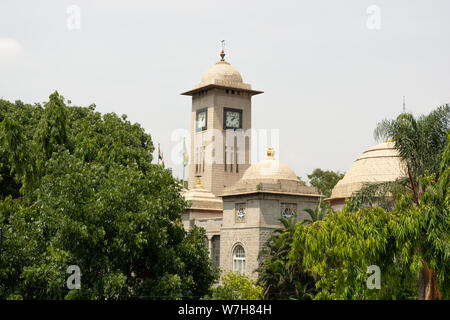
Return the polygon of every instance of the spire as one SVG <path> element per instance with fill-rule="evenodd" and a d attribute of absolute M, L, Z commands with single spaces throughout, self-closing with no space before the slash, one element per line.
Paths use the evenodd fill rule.
<path fill-rule="evenodd" d="M 274 157 L 275 152 L 273 148 L 271 147 L 269 147 L 267 151 L 267 160 L 272 160 L 276 159 Z"/>
<path fill-rule="evenodd" d="M 403 96 L 403 106 L 402 119 L 402 123 L 404 124 L 406 123 L 405 114 L 405 96 Z"/>
<path fill-rule="evenodd" d="M 198 175 L 197 179 L 197 183 L 195 187 L 195 189 L 203 188 L 202 184 L 201 183 L 200 177 Z"/>
<path fill-rule="evenodd" d="M 220 55 L 221 57 L 221 61 L 226 61 L 224 60 L 225 54 L 224 50 L 225 48 L 225 40 L 221 40 L 222 46 L 222 50 Z"/>

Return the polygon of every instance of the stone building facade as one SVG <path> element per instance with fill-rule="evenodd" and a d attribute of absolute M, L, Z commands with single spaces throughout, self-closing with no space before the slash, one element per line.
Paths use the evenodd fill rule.
<path fill-rule="evenodd" d="M 241 180 L 232 187 L 226 190 L 222 196 L 223 202 L 223 218 L 220 236 L 220 268 L 225 271 L 239 271 L 248 275 L 255 280 L 258 276 L 254 271 L 258 266 L 260 252 L 273 231 L 282 226 L 279 220 L 283 217 L 288 218 L 296 216 L 297 221 L 310 218 L 305 209 L 309 208 L 313 209 L 318 203 L 320 196 L 315 188 L 305 186 L 297 177 L 292 169 L 273 158 L 273 150 L 269 149 L 268 154 L 268 159 L 253 165 L 248 169 Z M 277 167 L 276 173 L 269 174 L 264 170 L 273 167 Z"/>

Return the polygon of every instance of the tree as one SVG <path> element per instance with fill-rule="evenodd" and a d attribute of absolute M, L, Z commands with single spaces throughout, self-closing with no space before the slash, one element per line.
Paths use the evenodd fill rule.
<path fill-rule="evenodd" d="M 258 269 L 256 270 L 259 274 L 257 284 L 263 287 L 264 299 L 299 299 L 301 300 L 312 299 L 317 292 L 315 288 L 316 278 L 307 270 L 300 265 L 290 263 L 289 258 L 289 254 L 292 248 L 293 237 L 295 230 L 295 216 L 288 219 L 284 218 L 279 219 L 283 227 L 274 230 L 264 246 L 260 254 L 260 263 Z M 305 224 L 309 221 L 303 220 L 299 224 Z"/>
<path fill-rule="evenodd" d="M 322 199 L 320 199 L 319 203 L 316 205 L 314 209 L 309 208 L 303 209 L 310 215 L 312 223 L 313 222 L 323 220 L 325 219 L 328 213 L 332 211 L 331 206 L 327 203 L 322 202 Z"/>
<path fill-rule="evenodd" d="M 252 280 L 248 278 L 245 274 L 241 274 L 237 272 L 228 272 L 223 275 L 222 280 L 222 284 L 213 289 L 212 297 L 206 297 L 206 299 L 217 300 L 258 300 L 262 299 L 262 294 L 263 288 L 259 286 L 255 286 Z"/>
<path fill-rule="evenodd" d="M 184 230 L 180 215 L 187 203 L 180 195 L 181 187 L 169 171 L 151 163 L 153 147 L 151 138 L 140 126 L 114 114 L 100 115 L 94 107 L 66 107 L 63 98 L 55 92 L 44 107 L 0 102 L 3 111 L 0 133 L 0 156 L 4 181 L 14 181 L 18 188 L 2 195 L 0 202 L 0 226 L 5 234 L 0 261 L 0 299 L 128 299 L 132 298 L 167 299 L 198 298 L 208 293 L 217 276 L 213 270 L 204 241 L 204 229 L 194 228 L 188 233 Z M 76 264 L 81 270 L 81 289 L 69 291 L 66 286 L 67 268 Z"/>
<path fill-rule="evenodd" d="M 409 187 L 409 180 L 405 177 L 400 177 L 394 181 L 390 181 L 371 183 L 364 183 L 361 188 L 352 194 L 351 199 L 348 204 L 351 208 L 350 210 L 356 211 L 360 208 L 369 206 L 374 207 L 380 207 L 389 212 L 391 212 L 395 207 L 397 198 L 401 195 L 405 195 L 409 194 L 411 190 Z"/>
<path fill-rule="evenodd" d="M 394 209 L 389 212 L 378 206 L 368 207 L 364 200 L 358 204 L 352 203 L 359 197 L 353 197 L 344 207 L 343 211 L 330 213 L 326 220 L 307 225 L 297 224 L 292 249 L 290 253 L 290 261 L 316 274 L 320 279 L 316 284 L 319 292 L 314 299 L 408 299 L 412 298 L 439 299 L 449 299 L 449 289 L 450 225 L 449 181 L 450 147 L 450 131 L 448 127 L 448 107 L 440 107 L 428 116 L 420 117 L 417 121 L 411 116 L 400 117 L 393 124 L 394 141 L 401 130 L 405 130 L 405 135 L 397 137 L 398 141 L 405 141 L 404 154 L 400 153 L 408 167 L 409 193 L 403 189 L 398 192 Z M 367 276 L 366 271 L 369 265 L 378 265 L 382 272 L 382 285 L 380 290 L 370 290 L 366 285 Z M 372 197 L 378 197 L 377 190 L 384 190 L 377 187 L 372 189 Z M 385 186 L 385 195 L 393 192 L 392 186 Z M 417 150 L 408 150 L 415 145 L 407 145 L 414 139 Z M 445 127 L 446 142 L 442 144 L 442 133 Z M 435 154 L 440 154 L 439 164 L 435 163 Z M 411 131 L 406 131 L 405 126 L 411 126 Z M 432 155 L 421 154 L 433 151 Z M 405 183 L 393 182 L 402 185 L 405 189 Z"/>
<path fill-rule="evenodd" d="M 410 270 L 411 260 L 404 264 L 399 251 L 404 244 L 397 243 L 395 235 L 397 215 L 386 213 L 382 208 L 367 208 L 361 209 L 356 212 L 350 211 L 345 205 L 343 211 L 329 213 L 326 220 L 318 221 L 308 225 L 302 224 L 297 224 L 290 256 L 290 262 L 311 272 L 319 279 L 316 284 L 318 294 L 313 299 L 405 299 L 414 298 L 414 293 L 416 289 L 415 273 Z M 370 290 L 367 285 L 367 268 L 372 265 L 378 265 L 382 271 L 381 284 L 381 290 Z"/>
<path fill-rule="evenodd" d="M 427 115 L 420 116 L 417 120 L 412 114 L 403 113 L 394 120 L 385 120 L 379 123 L 374 133 L 376 138 L 391 138 L 394 142 L 395 147 L 398 151 L 401 158 L 406 165 L 409 182 L 412 194 L 412 199 L 416 206 L 420 206 L 423 194 L 426 190 L 427 184 L 423 182 L 428 180 L 426 177 L 432 177 L 435 182 L 439 180 L 441 159 L 447 142 L 447 132 L 450 126 L 450 105 L 447 104 L 439 107 Z M 436 278 L 435 271 L 429 268 L 429 264 L 425 259 L 423 262 L 423 269 L 420 273 L 420 277 L 419 298 L 436 298 L 441 295 L 437 290 L 437 286 L 432 283 Z M 426 295 L 427 288 L 434 287 L 434 293 Z M 425 248 L 419 248 L 422 252 Z"/>
<path fill-rule="evenodd" d="M 32 141 L 35 129 L 41 117 L 43 109 L 39 104 L 34 106 L 23 104 L 20 100 L 13 103 L 0 99 L 0 123 L 2 123 L 3 130 L 7 135 L 0 136 L 0 199 L 10 195 L 16 198 L 20 196 L 20 189 L 22 184 L 16 181 L 25 172 L 26 166 L 20 166 L 20 164 L 31 163 L 34 161 L 19 161 L 20 157 L 30 156 L 29 148 L 25 142 Z M 19 167 L 16 168 L 12 167 L 16 163 Z M 18 177 L 14 174 L 19 170 Z M 11 153 L 10 150 L 15 150 L 15 153 Z"/>
<path fill-rule="evenodd" d="M 307 176 L 311 185 L 317 188 L 319 192 L 327 197 L 330 197 L 332 190 L 339 180 L 343 178 L 344 174 L 343 173 L 326 170 L 325 171 L 317 167 L 312 173 Z"/>
<path fill-rule="evenodd" d="M 422 115 L 417 119 L 411 114 L 403 113 L 394 120 L 384 120 L 378 124 L 374 132 L 375 139 L 392 139 L 395 147 L 398 151 L 401 158 L 407 166 L 407 172 L 414 201 L 418 206 L 425 190 L 420 178 L 423 176 L 434 175 L 436 182 L 439 176 L 439 168 L 443 152 L 445 148 L 447 131 L 450 126 L 450 105 L 447 104 L 439 107 L 427 115 Z"/>
<path fill-rule="evenodd" d="M 422 200 L 419 207 L 404 200 L 400 207 L 402 211 L 397 232 L 398 241 L 406 244 L 403 249 L 403 254 L 410 259 L 414 258 L 420 261 L 419 295 L 423 295 L 423 299 L 449 299 L 450 295 L 450 280 L 449 276 L 450 268 L 449 260 L 450 256 L 450 145 L 450 128 L 447 132 L 447 144 L 443 154 L 439 172 L 439 178 L 436 182 L 433 175 L 426 177 L 422 177 L 422 185 L 426 190 L 423 195 Z"/>

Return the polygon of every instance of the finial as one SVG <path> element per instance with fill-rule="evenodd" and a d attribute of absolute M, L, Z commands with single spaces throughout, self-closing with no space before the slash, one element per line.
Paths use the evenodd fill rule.
<path fill-rule="evenodd" d="M 225 61 L 224 59 L 225 55 L 225 51 L 224 53 L 225 47 L 225 40 L 221 40 L 222 46 L 222 50 L 220 55 L 221 57 L 221 61 Z"/>
<path fill-rule="evenodd" d="M 276 159 L 274 157 L 275 152 L 273 148 L 271 147 L 269 147 L 267 151 L 267 160 L 272 160 Z"/>
<path fill-rule="evenodd" d="M 202 186 L 200 178 L 198 177 L 197 179 L 197 183 L 195 187 L 196 188 L 203 188 L 203 186 Z"/>

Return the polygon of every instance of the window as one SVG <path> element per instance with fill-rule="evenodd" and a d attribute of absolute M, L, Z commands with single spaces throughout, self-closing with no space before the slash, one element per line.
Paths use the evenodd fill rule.
<path fill-rule="evenodd" d="M 241 222 L 246 222 L 246 204 L 244 203 L 236 203 L 235 211 L 236 213 L 235 221 L 240 223 Z"/>
<path fill-rule="evenodd" d="M 196 113 L 196 117 L 195 124 L 196 132 L 203 131 L 207 129 L 207 108 L 202 108 L 204 109 L 197 110 Z"/>
<path fill-rule="evenodd" d="M 202 167 L 204 173 L 205 170 L 205 146 L 203 146 L 201 150 L 202 154 L 203 165 Z"/>
<path fill-rule="evenodd" d="M 211 256 L 214 267 L 215 266 L 219 267 L 220 263 L 220 236 L 218 235 L 214 235 L 211 240 L 212 244 L 212 249 Z"/>
<path fill-rule="evenodd" d="M 289 218 L 295 215 L 297 210 L 297 204 L 295 203 L 281 203 L 280 209 L 281 211 L 281 216 L 285 218 Z"/>
<path fill-rule="evenodd" d="M 235 272 L 239 272 L 242 274 L 244 274 L 245 270 L 245 252 L 242 246 L 241 245 L 237 245 L 234 250 L 233 253 L 233 271 Z"/>
<path fill-rule="evenodd" d="M 200 173 L 202 170 L 202 160 L 204 157 L 203 153 L 204 147 L 200 146 L 195 148 L 195 159 L 194 159 L 196 166 L 196 173 Z M 204 172 L 204 167 L 203 170 Z"/>

